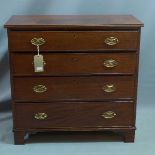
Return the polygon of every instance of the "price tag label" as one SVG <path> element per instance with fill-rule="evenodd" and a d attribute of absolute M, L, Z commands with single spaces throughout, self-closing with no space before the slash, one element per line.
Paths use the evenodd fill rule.
<path fill-rule="evenodd" d="M 43 55 L 34 55 L 34 71 L 37 72 L 43 72 L 44 70 L 44 64 Z"/>

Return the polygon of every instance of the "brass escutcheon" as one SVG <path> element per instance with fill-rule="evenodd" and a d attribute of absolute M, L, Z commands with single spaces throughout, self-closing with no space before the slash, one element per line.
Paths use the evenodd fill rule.
<path fill-rule="evenodd" d="M 44 43 L 45 45 L 45 40 L 42 38 L 33 38 L 31 41 L 32 44 L 38 47 L 39 46 L 43 45 Z"/>
<path fill-rule="evenodd" d="M 35 119 L 40 120 L 44 120 L 49 116 L 45 113 L 36 113 L 34 116 Z"/>
<path fill-rule="evenodd" d="M 102 114 L 100 115 L 106 119 L 111 119 L 115 117 L 116 115 L 116 113 L 112 111 L 107 111 Z"/>
<path fill-rule="evenodd" d="M 47 87 L 44 85 L 37 85 L 33 87 L 33 91 L 36 93 L 43 93 L 47 91 Z"/>
<path fill-rule="evenodd" d="M 116 91 L 116 87 L 112 84 L 108 84 L 106 85 L 102 88 L 105 92 L 110 93 L 115 92 Z"/>
<path fill-rule="evenodd" d="M 119 42 L 118 38 L 114 37 L 110 37 L 106 38 L 104 42 L 108 45 L 111 46 L 113 46 L 119 43 Z"/>
<path fill-rule="evenodd" d="M 118 65 L 118 62 L 117 61 L 112 59 L 109 59 L 104 61 L 104 66 L 108 68 L 113 68 Z"/>

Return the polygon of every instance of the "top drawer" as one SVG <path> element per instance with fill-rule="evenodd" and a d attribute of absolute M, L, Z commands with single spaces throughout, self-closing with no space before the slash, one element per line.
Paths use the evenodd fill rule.
<path fill-rule="evenodd" d="M 31 40 L 34 38 L 43 38 L 45 42 L 44 44 L 40 46 L 40 50 L 43 51 L 70 51 L 74 50 L 79 51 L 90 51 L 94 52 L 94 50 L 108 50 L 135 50 L 138 48 L 138 44 L 139 32 L 137 31 L 10 31 L 9 34 L 9 40 L 10 50 L 13 51 L 34 51 L 38 48 L 31 44 Z"/>

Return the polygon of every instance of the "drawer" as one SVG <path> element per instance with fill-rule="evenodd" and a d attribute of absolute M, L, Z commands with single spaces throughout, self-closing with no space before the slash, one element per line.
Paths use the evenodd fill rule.
<path fill-rule="evenodd" d="M 52 102 L 54 103 L 22 103 L 17 104 L 14 106 L 15 114 L 15 128 L 22 128 L 26 129 L 33 128 L 41 128 L 66 129 L 75 130 L 76 128 L 80 129 L 81 128 L 90 130 L 89 129 L 89 128 L 94 127 L 98 128 L 105 127 L 132 126 L 134 122 L 134 106 L 132 102 L 77 102 L 67 102 L 63 103 L 61 102 L 56 103 Z"/>
<path fill-rule="evenodd" d="M 138 46 L 138 44 L 139 32 L 137 31 L 10 31 L 9 34 L 9 46 L 11 51 L 21 51 L 19 52 L 26 51 L 35 51 L 36 47 L 30 43 L 33 38 L 43 38 L 45 42 L 40 48 L 41 51 L 51 51 L 49 52 L 56 51 L 68 51 L 72 50 L 85 51 L 83 50 L 89 51 L 87 50 L 94 52 L 94 50 L 116 50 L 120 49 L 123 50 L 127 50 L 131 49 L 132 50 L 136 50 Z"/>
<path fill-rule="evenodd" d="M 135 53 L 80 53 L 76 54 L 72 53 L 64 54 L 45 53 L 43 54 L 45 63 L 47 64 L 44 66 L 44 71 L 42 72 L 34 72 L 34 67 L 32 63 L 34 58 L 33 59 L 34 55 L 33 53 L 15 53 L 12 55 L 13 69 L 13 74 L 18 75 L 66 75 L 87 74 L 134 74 L 136 70 L 137 58 L 137 54 Z"/>
<path fill-rule="evenodd" d="M 18 77 L 14 78 L 13 83 L 14 81 L 14 99 L 17 101 L 43 101 L 64 100 L 95 100 L 114 99 L 133 98 L 134 96 L 135 89 L 134 82 L 135 84 L 134 77 L 132 76 L 92 76 L 88 77 L 86 76 L 84 77 L 24 77 Z"/>

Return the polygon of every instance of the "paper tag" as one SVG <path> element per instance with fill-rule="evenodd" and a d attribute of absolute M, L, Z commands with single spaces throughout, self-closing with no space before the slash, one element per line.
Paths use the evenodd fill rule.
<path fill-rule="evenodd" d="M 39 71 L 42 72 L 43 71 L 43 67 L 37 67 L 36 69 L 39 73 Z"/>
<path fill-rule="evenodd" d="M 43 55 L 35 55 L 34 58 L 34 71 L 37 72 L 43 72 L 44 70 L 44 64 Z"/>

